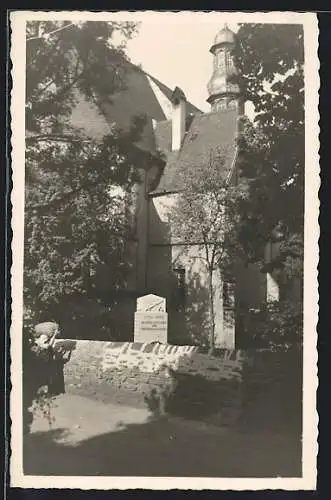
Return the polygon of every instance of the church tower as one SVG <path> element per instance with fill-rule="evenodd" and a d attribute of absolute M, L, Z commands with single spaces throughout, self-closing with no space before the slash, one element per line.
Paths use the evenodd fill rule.
<path fill-rule="evenodd" d="M 207 100 L 211 105 L 211 111 L 217 111 L 232 108 L 237 108 L 240 114 L 244 114 L 243 103 L 241 96 L 239 85 L 233 82 L 232 78 L 238 73 L 233 60 L 232 51 L 236 42 L 235 35 L 225 24 L 224 28 L 217 33 L 210 51 L 213 55 L 213 72 L 210 80 L 207 86 L 209 96 Z"/>

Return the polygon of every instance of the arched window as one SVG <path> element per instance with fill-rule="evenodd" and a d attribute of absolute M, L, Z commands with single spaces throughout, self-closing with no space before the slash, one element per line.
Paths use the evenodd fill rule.
<path fill-rule="evenodd" d="M 185 305 L 185 294 L 186 290 L 185 283 L 185 269 L 181 267 L 177 267 L 173 269 L 173 271 L 175 279 L 175 288 L 174 292 L 175 296 L 175 302 L 176 310 L 179 311 L 183 310 Z"/>
<path fill-rule="evenodd" d="M 230 52 L 228 51 L 226 51 L 225 56 L 225 63 L 227 68 L 228 66 L 228 68 L 233 66 L 234 65 L 232 56 Z"/>
<path fill-rule="evenodd" d="M 225 68 L 225 53 L 223 49 L 222 49 L 218 52 L 217 57 L 217 61 L 218 67 L 222 70 L 226 69 Z"/>
<path fill-rule="evenodd" d="M 234 283 L 227 281 L 226 280 L 223 284 L 223 308 L 224 320 L 228 325 L 232 325 L 234 321 L 234 309 L 235 305 L 234 290 Z"/>

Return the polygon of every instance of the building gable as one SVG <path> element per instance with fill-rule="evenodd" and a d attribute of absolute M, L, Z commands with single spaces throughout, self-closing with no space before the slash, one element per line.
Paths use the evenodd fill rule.
<path fill-rule="evenodd" d="M 72 111 L 70 122 L 72 126 L 81 128 L 83 134 L 94 139 L 100 139 L 111 131 L 110 127 L 115 123 L 117 127 L 127 132 L 132 124 L 132 119 L 137 116 L 146 116 L 146 125 L 137 144 L 142 149 L 153 152 L 157 149 L 153 127 L 153 121 L 161 122 L 171 117 L 171 104 L 170 99 L 173 91 L 135 65 L 128 63 L 126 74 L 125 88 L 112 95 L 102 97 L 100 104 L 87 99 L 81 94 L 77 94 L 77 102 Z M 190 103 L 187 103 L 187 113 L 201 113 L 201 111 Z"/>

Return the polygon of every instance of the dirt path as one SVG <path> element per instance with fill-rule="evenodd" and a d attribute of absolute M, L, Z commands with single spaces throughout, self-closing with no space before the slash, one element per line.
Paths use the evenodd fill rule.
<path fill-rule="evenodd" d="M 27 437 L 24 447 L 24 464 L 25 474 L 42 475 L 86 475 L 133 476 L 138 475 L 153 476 L 266 477 L 284 476 L 297 477 L 301 475 L 300 444 L 296 438 L 289 433 L 260 431 L 250 432 L 242 432 L 225 428 L 216 428 L 203 423 L 191 422 L 176 418 L 153 419 L 147 410 L 103 403 L 79 396 L 63 395 L 56 400 L 56 406 L 52 412 L 55 419 L 51 429 L 44 418 L 38 417 L 33 424 L 32 433 Z"/>

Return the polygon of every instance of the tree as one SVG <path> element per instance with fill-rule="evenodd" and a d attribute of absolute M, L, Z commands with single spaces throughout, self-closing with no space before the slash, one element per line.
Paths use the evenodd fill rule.
<path fill-rule="evenodd" d="M 249 180 L 249 195 L 243 207 L 240 238 L 250 260 L 263 265 L 265 244 L 269 241 L 278 240 L 280 254 L 269 265 L 269 269 L 277 268 L 283 270 L 289 277 L 302 276 L 303 246 L 305 141 L 304 136 L 304 75 L 303 28 L 299 25 L 241 24 L 237 35 L 238 41 L 234 54 L 244 99 L 254 104 L 256 114 L 253 125 L 247 119 L 243 119 L 239 143 L 240 156 L 239 163 L 241 174 Z"/>
<path fill-rule="evenodd" d="M 139 180 L 137 171 L 142 161 L 131 142 L 130 135 L 120 137 L 115 133 L 97 146 L 88 142 L 83 148 L 81 143 L 43 143 L 39 141 L 36 146 L 37 164 L 32 161 L 33 149 L 30 145 L 27 178 L 25 224 L 25 275 L 24 284 L 26 303 L 36 309 L 47 308 L 72 295 L 85 295 L 89 293 L 94 284 L 93 277 L 101 264 L 111 266 L 113 270 L 109 283 L 110 287 L 120 286 L 130 268 L 124 266 L 125 260 L 126 241 L 133 237 L 133 224 L 131 190 L 133 183 Z"/>
<path fill-rule="evenodd" d="M 112 268 L 112 274 L 109 278 L 109 286 L 115 288 L 122 285 L 130 269 L 126 264 L 127 241 L 133 238 L 132 187 L 139 179 L 139 168 L 153 160 L 134 145 L 145 123 L 144 117 L 136 117 L 130 130 L 124 133 L 113 126 L 108 135 L 96 140 L 92 140 L 70 125 L 70 113 L 81 93 L 98 105 L 116 91 L 124 88 L 127 63 L 124 50 L 126 40 L 134 34 L 136 26 L 131 23 L 84 22 L 75 24 L 60 22 L 30 22 L 27 27 L 27 70 L 26 93 L 27 112 L 26 163 L 24 297 L 25 308 L 38 314 L 43 310 L 54 316 L 58 313 L 60 304 L 67 303 L 70 297 L 90 296 L 96 286 L 94 276 L 97 269 L 104 265 Z M 112 42 L 117 33 L 125 40 L 119 45 Z"/>
<path fill-rule="evenodd" d="M 179 174 L 179 185 L 183 187 L 182 191 L 177 195 L 175 203 L 171 210 L 169 218 L 172 238 L 177 242 L 181 244 L 184 255 L 194 244 L 197 254 L 193 257 L 200 260 L 206 271 L 208 284 L 209 310 L 209 346 L 212 353 L 215 347 L 215 314 L 214 305 L 216 289 L 215 278 L 215 272 L 221 272 L 221 276 L 229 281 L 233 279 L 235 256 L 239 251 L 236 234 L 239 221 L 239 211 L 238 206 L 245 197 L 244 185 L 238 186 L 228 182 L 224 177 L 224 165 L 228 150 L 220 148 L 211 154 L 207 164 L 188 169 L 182 169 Z"/>
<path fill-rule="evenodd" d="M 39 132 L 62 132 L 64 127 L 64 120 L 69 118 L 71 110 L 77 99 L 77 91 L 83 93 L 86 97 L 99 103 L 121 89 L 125 88 L 126 60 L 125 48 L 127 40 L 133 36 L 137 29 L 137 24 L 130 22 L 82 22 L 72 23 L 64 21 L 29 21 L 27 25 L 26 66 L 26 121 L 27 129 Z M 121 40 L 116 44 L 115 39 Z"/>

